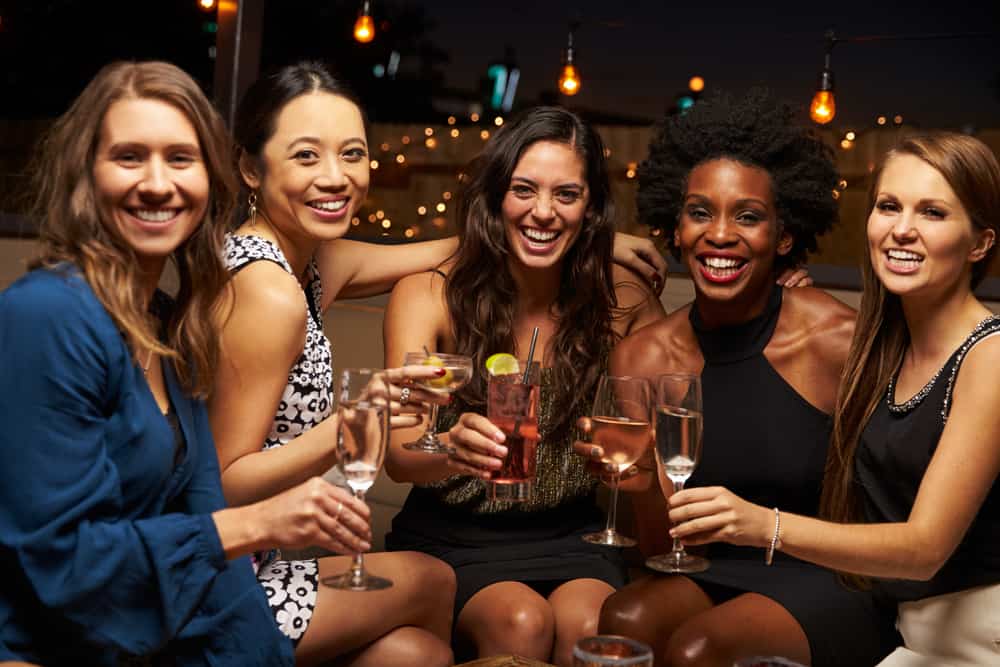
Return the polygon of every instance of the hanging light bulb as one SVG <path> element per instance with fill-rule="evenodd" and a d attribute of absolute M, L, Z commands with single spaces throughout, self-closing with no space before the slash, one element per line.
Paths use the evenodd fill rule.
<path fill-rule="evenodd" d="M 558 84 L 560 92 L 565 95 L 570 96 L 576 95 L 579 91 L 581 84 L 579 74 L 574 62 L 573 34 L 576 27 L 576 22 L 570 24 L 567 46 L 562 69 Z"/>
<path fill-rule="evenodd" d="M 362 10 L 354 26 L 354 38 L 360 43 L 369 43 L 374 39 L 375 33 L 375 25 L 370 12 L 370 0 L 365 0 L 363 4 Z"/>
<path fill-rule="evenodd" d="M 825 34 L 827 44 L 824 59 L 824 68 L 820 75 L 818 88 L 812 100 L 810 107 L 810 117 L 815 123 L 823 125 L 829 123 L 834 119 L 836 112 L 834 93 L 834 77 L 831 68 L 831 58 L 832 50 L 837 41 L 832 30 Z"/>

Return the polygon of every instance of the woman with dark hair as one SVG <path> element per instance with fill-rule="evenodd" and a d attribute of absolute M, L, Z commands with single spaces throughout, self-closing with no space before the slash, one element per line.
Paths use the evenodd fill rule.
<path fill-rule="evenodd" d="M 857 576 L 854 581 L 871 583 L 879 596 L 898 605 L 900 630 L 906 643 L 881 664 L 895 666 L 942 665 L 965 666 L 995 664 L 1000 612 L 1000 401 L 996 372 L 1000 365 L 1000 321 L 973 294 L 995 253 L 1000 224 L 1000 165 L 988 147 L 970 136 L 940 132 L 907 137 L 889 152 L 874 175 L 866 237 L 869 261 L 864 262 L 861 311 L 841 384 L 823 488 L 822 521 L 792 513 L 781 503 L 752 504 L 721 487 L 682 491 L 669 500 L 673 533 L 689 544 L 723 541 L 782 552 Z"/>
<path fill-rule="evenodd" d="M 618 551 L 584 543 L 580 535 L 603 527 L 595 499 L 596 486 L 572 452 L 576 418 L 589 412 L 598 378 L 605 372 L 607 355 L 616 339 L 663 315 L 658 300 L 628 270 L 612 265 L 613 211 L 603 145 L 596 131 L 567 110 L 545 107 L 526 111 L 496 132 L 473 163 L 459 203 L 459 246 L 454 256 L 435 271 L 402 279 L 392 293 L 385 320 L 386 363 L 399 363 L 407 352 L 427 349 L 467 355 L 474 359 L 474 379 L 442 413 L 437 427 L 454 450 L 450 456 L 405 451 L 401 445 L 420 433 L 413 429 L 394 432 L 386 467 L 394 480 L 416 482 L 386 541 L 390 548 L 421 549 L 454 566 L 458 580 L 456 634 L 483 656 L 511 652 L 568 665 L 574 640 L 594 632 L 601 602 L 625 579 Z M 516 503 L 488 500 L 485 478 L 501 465 L 505 450 L 498 429 L 484 415 L 486 385 L 484 364 L 488 356 L 502 351 L 526 357 L 534 327 L 539 329 L 534 359 L 542 363 L 542 397 L 537 475 L 532 499 Z"/>
<path fill-rule="evenodd" d="M 305 500 L 288 494 L 246 508 L 226 509 L 204 403 L 217 371 L 215 305 L 228 277 L 221 261 L 222 222 L 230 213 L 235 191 L 228 137 L 221 119 L 190 76 L 167 62 L 115 63 L 102 69 L 50 130 L 36 158 L 34 213 L 39 222 L 40 254 L 31 271 L 0 295 L 0 364 L 5 382 L 0 390 L 0 558 L 4 574 L 0 597 L 0 659 L 56 664 L 292 665 L 291 644 L 277 632 L 247 557 L 263 541 L 299 548 L 312 542 L 331 542 L 316 522 L 298 521 L 287 509 Z M 174 263 L 180 286 L 174 299 L 156 289 L 166 263 Z"/>
<path fill-rule="evenodd" d="M 373 250 L 373 263 L 361 263 L 363 253 L 378 246 L 354 243 L 336 248 L 337 261 L 317 266 L 316 255 L 324 244 L 337 242 L 349 229 L 351 218 L 364 201 L 369 183 L 367 139 L 362 111 L 352 95 L 320 65 L 303 62 L 262 77 L 251 86 L 238 108 L 235 126 L 239 170 L 249 195 L 248 215 L 225 240 L 225 262 L 232 274 L 232 296 L 225 309 L 229 314 L 222 324 L 221 362 L 209 408 L 227 499 L 234 505 L 253 503 L 288 489 L 331 486 L 320 477 L 336 465 L 339 422 L 335 409 L 331 348 L 322 328 L 322 311 L 349 286 L 379 284 L 385 256 Z M 449 665 L 453 659 L 448 645 L 455 577 L 446 564 L 419 552 L 369 555 L 369 568 L 394 582 L 388 589 L 360 594 L 321 585 L 319 580 L 348 570 L 352 553 L 370 549 L 366 515 L 344 500 L 330 529 L 342 539 L 331 550 L 344 556 L 288 561 L 272 550 L 257 553 L 254 566 L 280 628 L 294 641 L 297 664 L 319 664 L 338 658 L 352 665 Z M 393 425 L 420 423 L 420 402 L 435 400 L 433 394 L 413 388 L 412 403 L 400 414 L 399 387 L 392 385 Z M 436 377 L 438 368 L 418 367 L 387 370 L 389 380 Z M 344 498 L 351 492 L 332 486 Z"/>
<path fill-rule="evenodd" d="M 710 484 L 725 484 L 765 506 L 779 505 L 804 514 L 816 515 L 836 393 L 854 323 L 854 312 L 825 293 L 811 288 L 790 290 L 775 285 L 774 276 L 784 267 L 801 261 L 839 217 L 833 193 L 839 181 L 831 151 L 811 132 L 795 124 L 791 111 L 757 90 L 739 101 L 720 95 L 666 121 L 651 144 L 649 157 L 640 168 L 639 210 L 642 221 L 661 230 L 670 247 L 691 272 L 695 301 L 618 344 L 610 363 L 612 373 L 655 378 L 662 373 L 683 372 L 701 375 L 704 423 L 702 459 L 688 483 L 694 492 Z M 744 657 L 777 655 L 815 666 L 871 665 L 889 652 L 895 640 L 890 613 L 882 612 L 869 595 L 841 588 L 834 573 L 779 554 L 773 561 L 752 549 L 712 545 L 709 570 L 697 574 L 653 576 L 636 581 L 609 598 L 602 611 L 600 630 L 639 638 L 654 646 L 657 664 L 730 666 Z M 633 505 L 641 515 L 640 542 L 645 553 L 667 552 L 665 494 L 674 489 L 649 455 L 638 474 L 622 486 L 637 493 Z M 592 445 L 577 446 L 581 454 L 592 455 Z"/>

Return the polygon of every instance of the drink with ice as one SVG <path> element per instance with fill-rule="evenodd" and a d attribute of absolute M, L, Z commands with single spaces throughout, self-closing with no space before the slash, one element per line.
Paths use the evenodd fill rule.
<path fill-rule="evenodd" d="M 496 500 L 520 501 L 529 500 L 535 476 L 539 435 L 538 428 L 538 415 L 540 391 L 539 382 L 539 368 L 536 361 L 528 373 L 528 382 L 524 383 L 524 374 L 520 372 L 509 374 L 490 376 L 488 385 L 487 418 L 507 436 L 504 445 L 508 451 L 501 468 L 492 472 L 489 484 L 489 498 Z"/>

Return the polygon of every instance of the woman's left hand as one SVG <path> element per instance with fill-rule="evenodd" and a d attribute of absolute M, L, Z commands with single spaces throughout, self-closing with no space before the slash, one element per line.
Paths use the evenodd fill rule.
<path fill-rule="evenodd" d="M 774 510 L 747 502 L 726 488 L 717 487 L 697 487 L 676 492 L 668 499 L 669 515 L 672 526 L 670 535 L 681 539 L 684 544 L 693 546 L 715 542 L 726 542 L 734 545 L 764 547 L 770 544 L 774 528 Z"/>
<path fill-rule="evenodd" d="M 649 239 L 622 233 L 615 233 L 613 248 L 613 261 L 639 274 L 649 283 L 655 295 L 659 296 L 664 286 L 668 267 L 666 261 L 653 242 Z"/>
<path fill-rule="evenodd" d="M 788 288 L 797 287 L 807 287 L 812 286 L 814 282 L 808 270 L 808 266 L 803 264 L 796 267 L 785 269 L 777 279 L 777 284 Z"/>

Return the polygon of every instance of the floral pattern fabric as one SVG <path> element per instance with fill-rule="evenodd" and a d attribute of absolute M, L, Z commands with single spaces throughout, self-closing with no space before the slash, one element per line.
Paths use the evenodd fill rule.
<path fill-rule="evenodd" d="M 285 445 L 320 422 L 333 412 L 331 344 L 323 331 L 319 305 L 322 301 L 322 286 L 316 264 L 311 261 L 307 269 L 304 293 L 308 312 L 306 337 L 303 351 L 289 371 L 287 384 L 278 405 L 271 429 L 262 446 L 265 450 Z M 313 614 L 317 599 L 318 565 L 317 560 L 285 561 L 275 550 L 255 555 L 254 566 L 280 630 L 297 644 L 304 633 Z M 272 261 L 294 276 L 292 269 L 278 246 L 262 237 L 246 235 L 227 235 L 224 249 L 224 258 L 227 268 L 234 274 L 254 261 Z"/>

